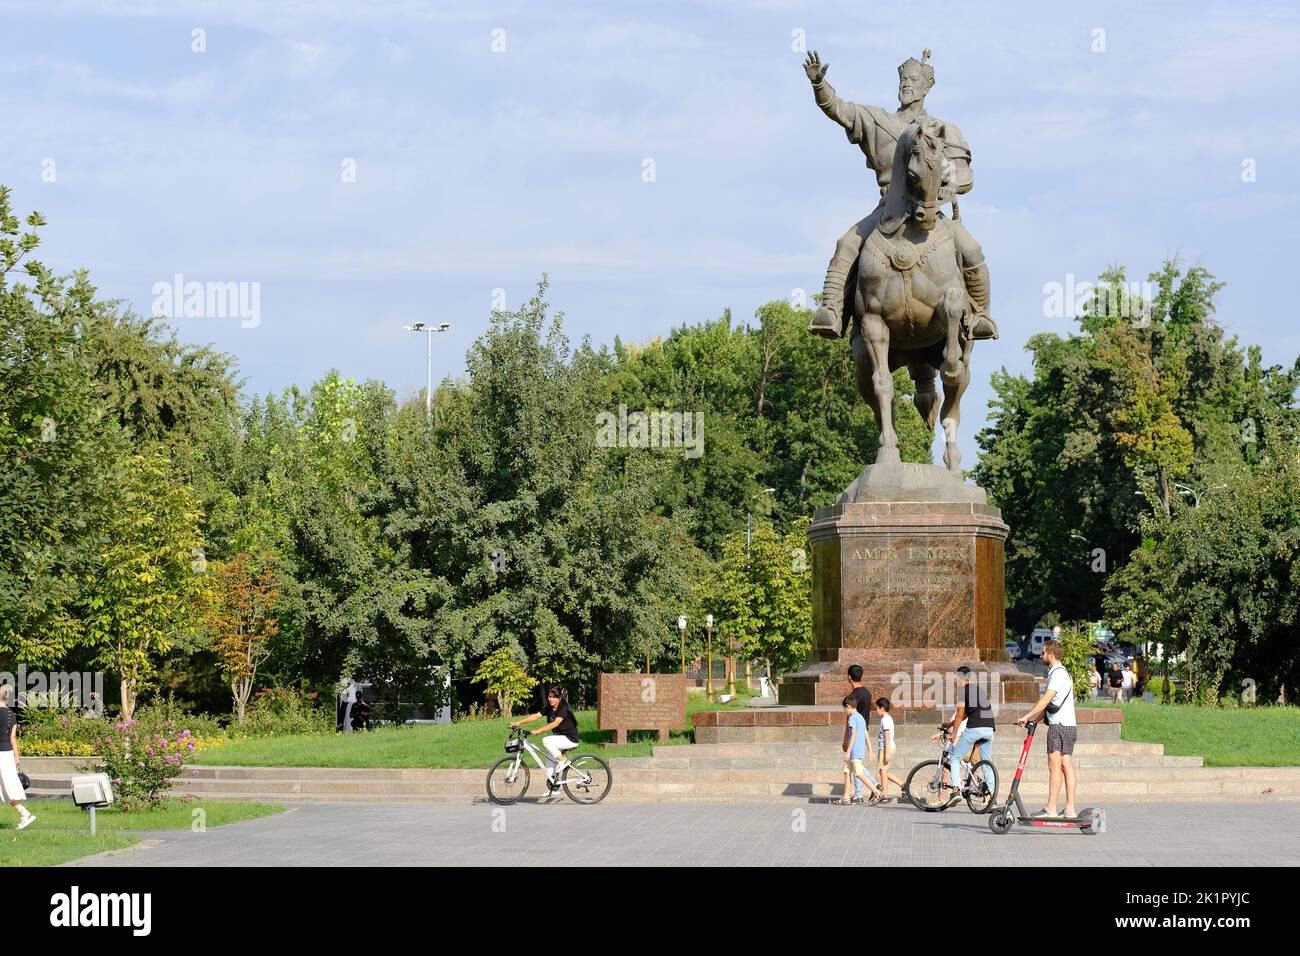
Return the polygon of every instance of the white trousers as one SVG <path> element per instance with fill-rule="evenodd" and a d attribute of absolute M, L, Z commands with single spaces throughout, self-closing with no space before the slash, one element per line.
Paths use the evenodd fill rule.
<path fill-rule="evenodd" d="M 0 794 L 5 802 L 24 801 L 26 796 L 18 776 L 17 765 L 12 751 L 0 751 Z"/>
<path fill-rule="evenodd" d="M 553 760 L 558 760 L 561 754 L 578 746 L 578 744 L 566 736 L 558 735 L 548 735 L 542 739 L 542 744 Z"/>

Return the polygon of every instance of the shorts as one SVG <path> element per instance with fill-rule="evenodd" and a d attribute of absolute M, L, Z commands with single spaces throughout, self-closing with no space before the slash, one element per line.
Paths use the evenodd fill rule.
<path fill-rule="evenodd" d="M 1048 754 L 1058 752 L 1064 755 L 1072 755 L 1077 737 L 1077 726 L 1057 725 L 1049 725 L 1048 730 L 1047 742 Z"/>
<path fill-rule="evenodd" d="M 893 752 L 886 753 L 884 750 L 877 750 L 877 766 L 878 772 L 883 780 L 887 772 L 890 764 L 894 755 Z"/>
<path fill-rule="evenodd" d="M 843 773 L 856 776 L 866 776 L 866 772 L 864 767 L 863 762 L 860 758 L 855 758 L 844 761 Z"/>

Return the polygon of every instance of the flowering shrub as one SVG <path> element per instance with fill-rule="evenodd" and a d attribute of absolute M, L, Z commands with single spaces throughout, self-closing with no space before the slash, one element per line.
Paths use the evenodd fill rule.
<path fill-rule="evenodd" d="M 269 736 L 291 734 L 332 733 L 335 729 L 335 718 L 332 708 L 327 708 L 317 693 L 303 692 L 281 687 L 265 687 L 253 693 L 243 724 L 234 729 L 240 734 L 251 736 Z"/>
<path fill-rule="evenodd" d="M 164 799 L 172 779 L 180 775 L 184 767 L 184 761 L 197 750 L 198 744 L 189 729 L 177 727 L 175 721 L 145 724 L 137 720 L 116 722 L 109 733 L 96 741 L 96 753 L 103 761 L 102 771 L 107 773 L 112 781 L 117 804 L 124 811 L 143 809 L 156 805 Z"/>
<path fill-rule="evenodd" d="M 102 735 L 111 724 L 103 718 L 87 718 L 68 710 L 58 711 L 41 708 L 29 708 L 23 711 L 19 731 L 23 752 L 29 752 L 31 743 L 40 740 L 58 740 L 89 744 Z"/>

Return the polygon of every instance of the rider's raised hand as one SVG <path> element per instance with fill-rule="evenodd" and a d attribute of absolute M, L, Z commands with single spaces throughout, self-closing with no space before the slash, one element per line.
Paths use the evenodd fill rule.
<path fill-rule="evenodd" d="M 808 55 L 804 63 L 804 67 L 806 74 L 812 83 L 816 84 L 822 82 L 829 68 L 829 63 L 823 64 L 820 60 L 819 56 L 816 51 L 812 51 Z"/>

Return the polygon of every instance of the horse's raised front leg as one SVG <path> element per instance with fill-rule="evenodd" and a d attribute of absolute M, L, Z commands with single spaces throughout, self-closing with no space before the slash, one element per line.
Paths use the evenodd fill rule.
<path fill-rule="evenodd" d="M 969 364 L 964 362 L 962 376 L 958 383 L 951 385 L 944 378 L 943 385 L 944 397 L 940 413 L 940 420 L 945 439 L 944 464 L 950 471 L 960 473 L 961 454 L 957 442 L 957 432 L 960 421 L 960 400 L 970 382 Z"/>
<path fill-rule="evenodd" d="M 880 446 L 876 459 L 876 464 L 901 463 L 896 433 L 892 419 L 893 377 L 889 368 L 889 334 L 887 326 L 879 316 L 866 315 L 860 325 L 862 348 L 865 353 L 866 362 L 859 362 L 859 376 L 869 369 L 871 386 L 879 431 Z"/>
<path fill-rule="evenodd" d="M 946 325 L 947 336 L 944 352 L 944 358 L 940 368 L 940 376 L 945 386 L 958 387 L 965 373 L 965 363 L 963 359 L 960 334 L 967 307 L 964 291 L 949 287 L 939 307 Z"/>

